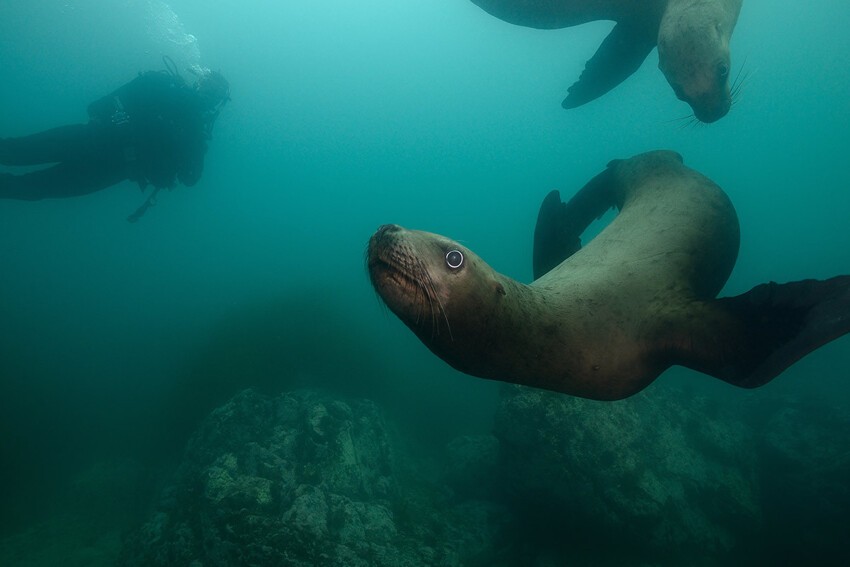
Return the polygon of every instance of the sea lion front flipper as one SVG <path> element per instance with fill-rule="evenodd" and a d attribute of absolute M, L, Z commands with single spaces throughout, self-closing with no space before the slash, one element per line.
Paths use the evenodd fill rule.
<path fill-rule="evenodd" d="M 711 305 L 719 311 L 721 324 L 706 324 L 706 330 L 713 336 L 695 337 L 702 345 L 693 345 L 694 351 L 698 350 L 701 360 L 693 360 L 686 365 L 741 387 L 754 388 L 767 383 L 805 355 L 850 331 L 850 276 L 840 276 L 825 280 L 805 280 L 783 284 L 772 282 L 757 286 L 748 292 L 738 296 L 715 300 Z"/>
<path fill-rule="evenodd" d="M 568 89 L 568 95 L 561 104 L 564 109 L 576 108 L 601 96 L 617 86 L 639 68 L 657 42 L 657 26 L 642 25 L 633 21 L 622 21 L 617 23 L 593 56 L 587 63 L 578 81 Z"/>
<path fill-rule="evenodd" d="M 568 258 L 581 248 L 580 236 L 591 223 L 616 204 L 615 176 L 611 166 L 619 160 L 614 160 L 604 172 L 596 176 L 572 197 L 568 203 L 563 203 L 557 190 L 551 191 L 544 199 L 539 211 L 534 233 L 533 254 L 533 276 L 536 280 Z"/>
<path fill-rule="evenodd" d="M 580 249 L 581 245 L 579 234 L 573 234 L 566 225 L 565 204 L 561 201 L 559 191 L 554 189 L 544 199 L 539 210 L 534 233 L 533 252 L 533 279 L 537 279 L 559 264 L 565 259 Z"/>

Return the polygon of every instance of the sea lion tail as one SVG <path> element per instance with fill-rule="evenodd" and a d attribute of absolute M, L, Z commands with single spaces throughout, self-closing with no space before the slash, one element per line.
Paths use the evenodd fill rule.
<path fill-rule="evenodd" d="M 712 303 L 725 315 L 732 318 L 737 331 L 717 336 L 713 342 L 720 352 L 715 351 L 716 358 L 712 367 L 699 369 L 740 387 L 753 388 L 767 383 L 805 355 L 850 331 L 850 276 L 840 276 L 825 280 L 810 279 L 782 284 L 772 282 L 760 285 L 741 295 L 716 300 Z"/>

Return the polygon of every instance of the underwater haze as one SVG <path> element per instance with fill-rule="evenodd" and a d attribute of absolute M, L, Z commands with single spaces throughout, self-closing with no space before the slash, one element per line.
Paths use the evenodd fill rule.
<path fill-rule="evenodd" d="M 161 192 L 156 205 L 136 224 L 125 220 L 145 199 L 137 184 L 127 182 L 81 198 L 32 202 L 0 200 L 0 564 L 51 565 L 46 549 L 68 558 L 85 546 L 93 555 L 74 564 L 109 564 L 119 549 L 121 534 L 144 520 L 156 492 L 202 418 L 247 387 L 272 395 L 298 388 L 321 388 L 376 401 L 421 452 L 438 451 L 456 436 L 489 434 L 502 385 L 458 373 L 431 354 L 377 298 L 364 267 L 365 246 L 374 229 L 386 222 L 442 234 L 466 244 L 498 271 L 527 283 L 531 280 L 531 243 L 538 207 L 551 188 L 569 197 L 614 159 L 654 149 L 671 149 L 727 191 L 740 217 L 741 247 L 737 265 L 721 295 L 738 295 L 758 284 L 850 274 L 850 34 L 850 2 L 840 1 L 745 0 L 732 41 L 732 73 L 746 78 L 729 115 L 711 125 L 689 123 L 690 108 L 675 98 L 652 52 L 636 74 L 596 101 L 566 112 L 559 104 L 613 24 L 602 21 L 562 30 L 534 30 L 504 23 L 467 0 L 256 0 L 211 2 L 199 0 L 6 0 L 0 7 L 0 137 L 22 136 L 62 124 L 86 122 L 86 106 L 145 70 L 162 69 L 165 54 L 182 70 L 198 64 L 222 72 L 230 81 L 232 97 L 216 123 L 199 184 Z M 646 391 L 649 397 L 669 390 L 688 399 L 701 396 L 744 413 L 804 408 L 804 422 L 850 411 L 850 336 L 818 349 L 762 388 L 747 392 L 682 367 L 669 370 Z M 81 507 L 70 487 L 87 471 L 106 463 L 128 463 L 120 481 L 107 474 L 112 503 L 100 503 L 101 522 L 69 535 L 64 516 Z M 809 441 L 827 443 L 848 461 L 850 430 L 841 427 Z M 826 559 L 840 562 L 848 548 L 828 539 L 820 542 Z M 850 528 L 850 507 L 829 510 L 838 534 Z M 824 481 L 814 465 L 800 477 L 816 485 Z M 807 511 L 816 522 L 823 502 L 810 501 Z M 837 482 L 848 505 L 849 476 Z"/>

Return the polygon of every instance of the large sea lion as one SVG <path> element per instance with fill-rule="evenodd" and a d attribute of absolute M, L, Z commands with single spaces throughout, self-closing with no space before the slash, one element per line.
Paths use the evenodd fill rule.
<path fill-rule="evenodd" d="M 704 122 L 713 122 L 723 117 L 731 106 L 729 43 L 743 0 L 471 0 L 477 5 L 494 16 L 511 23 L 541 29 L 565 28 L 597 20 L 614 20 L 616 25 L 587 64 L 578 81 L 570 87 L 562 107 L 572 108 L 582 105 L 608 92 L 637 70 L 652 49 L 657 45 L 659 53 L 659 66 L 678 97 L 690 105 L 697 119 Z"/>
<path fill-rule="evenodd" d="M 367 263 L 372 283 L 386 304 L 434 353 L 460 371 L 480 377 L 528 385 L 599 400 L 621 399 L 642 390 L 671 365 L 683 365 L 748 389 L 763 385 L 809 352 L 850 331 L 850 276 L 760 285 L 739 296 L 715 299 L 737 261 L 739 229 L 736 213 L 726 194 L 708 178 L 684 166 L 678 153 L 656 151 L 613 162 L 564 205 L 555 191 L 543 201 L 535 233 L 535 281 L 528 286 L 498 273 L 466 247 L 442 236 L 385 224 L 370 238 Z M 590 222 L 614 205 L 620 213 L 582 249 L 578 238 Z"/>

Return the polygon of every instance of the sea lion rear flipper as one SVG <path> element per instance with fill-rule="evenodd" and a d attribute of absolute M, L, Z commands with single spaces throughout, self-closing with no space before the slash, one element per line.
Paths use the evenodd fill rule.
<path fill-rule="evenodd" d="M 782 284 L 773 282 L 759 285 L 743 295 L 715 300 L 712 306 L 717 307 L 724 322 L 710 330 L 712 337 L 703 337 L 704 341 L 698 348 L 706 358 L 687 365 L 741 387 L 752 388 L 765 384 L 810 352 L 850 331 L 850 276 L 840 276 L 821 281 L 812 279 Z"/>
<path fill-rule="evenodd" d="M 562 107 L 566 109 L 576 108 L 601 96 L 614 88 L 637 70 L 657 43 L 657 27 L 642 25 L 633 21 L 618 22 L 586 65 L 578 81 L 568 89 L 568 95 L 562 103 Z"/>
<path fill-rule="evenodd" d="M 557 190 L 551 191 L 544 199 L 539 211 L 534 233 L 533 254 L 533 278 L 537 279 L 561 263 L 581 248 L 580 236 L 592 221 L 600 217 L 610 208 L 616 205 L 615 178 L 611 166 L 616 160 L 604 171 L 595 177 L 573 196 L 568 203 L 563 203 Z"/>

